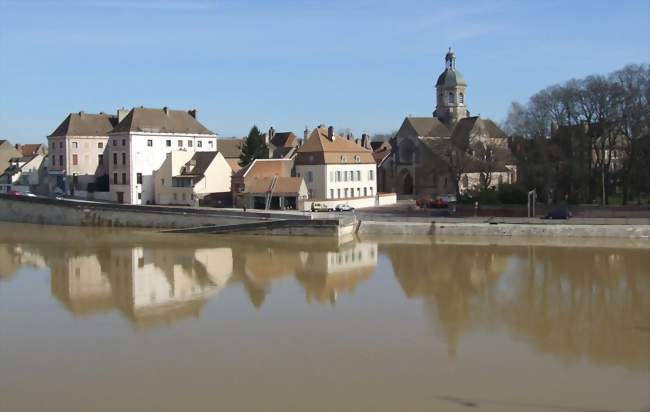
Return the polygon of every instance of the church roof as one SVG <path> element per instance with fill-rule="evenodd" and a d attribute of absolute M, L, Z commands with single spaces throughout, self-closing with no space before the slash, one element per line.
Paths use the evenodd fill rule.
<path fill-rule="evenodd" d="M 407 117 L 405 120 L 417 134 L 418 136 L 425 137 L 450 137 L 450 132 L 447 126 L 438 119 L 434 117 Z"/>
<path fill-rule="evenodd" d="M 441 87 L 439 86 L 447 87 L 464 86 L 468 86 L 464 78 L 461 73 L 457 70 L 453 69 L 446 69 L 438 78 L 436 83 L 436 87 Z"/>

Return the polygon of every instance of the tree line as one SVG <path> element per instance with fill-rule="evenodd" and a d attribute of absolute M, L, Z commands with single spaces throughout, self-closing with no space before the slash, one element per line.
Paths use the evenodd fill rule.
<path fill-rule="evenodd" d="M 607 204 L 610 196 L 615 194 L 621 196 L 623 204 L 635 199 L 640 203 L 642 195 L 650 193 L 650 67 L 646 64 L 633 64 L 606 75 L 594 75 L 545 88 L 532 96 L 526 104 L 513 102 L 504 125 L 511 138 L 509 143 L 518 163 L 519 181 L 529 189 L 535 188 L 542 200 L 560 201 L 566 199 L 571 202 Z"/>

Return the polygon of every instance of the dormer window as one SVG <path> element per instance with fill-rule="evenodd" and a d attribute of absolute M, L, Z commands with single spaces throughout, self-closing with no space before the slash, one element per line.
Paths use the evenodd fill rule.
<path fill-rule="evenodd" d="M 354 159 L 356 163 L 360 163 L 361 160 L 359 155 L 355 155 Z"/>
<path fill-rule="evenodd" d="M 341 163 L 347 163 L 347 157 L 345 155 L 341 155 L 340 157 Z"/>

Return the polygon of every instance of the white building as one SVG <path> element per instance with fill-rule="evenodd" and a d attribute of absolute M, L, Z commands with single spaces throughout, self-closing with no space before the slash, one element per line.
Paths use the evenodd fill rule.
<path fill-rule="evenodd" d="M 154 172 L 160 168 L 170 152 L 175 151 L 200 152 L 217 150 L 217 136 L 197 121 L 195 110 L 186 111 L 172 110 L 168 108 L 154 109 L 140 107 L 132 109 L 109 134 L 108 153 L 110 191 L 112 200 L 122 203 L 133 204 L 141 204 L 156 203 L 155 195 Z"/>
<path fill-rule="evenodd" d="M 231 185 L 231 169 L 228 163 L 221 153 L 215 151 L 205 152 L 193 152 L 177 150 L 168 153 L 161 167 L 154 172 L 155 192 L 156 203 L 162 205 L 167 204 L 180 205 L 199 206 L 199 200 L 206 195 L 214 193 L 230 193 Z"/>
<path fill-rule="evenodd" d="M 33 187 L 37 186 L 40 182 L 40 177 L 45 157 L 42 153 L 37 155 L 27 156 L 10 159 L 10 165 L 0 176 L 0 192 L 6 192 L 13 190 L 22 192 L 31 191 Z"/>
<path fill-rule="evenodd" d="M 308 189 L 310 201 L 327 204 L 332 207 L 344 203 L 356 207 L 367 207 L 376 205 L 376 164 L 371 151 L 350 140 L 335 134 L 332 127 L 318 127 L 311 134 L 307 140 L 297 151 L 295 162 L 296 174 L 304 179 Z"/>

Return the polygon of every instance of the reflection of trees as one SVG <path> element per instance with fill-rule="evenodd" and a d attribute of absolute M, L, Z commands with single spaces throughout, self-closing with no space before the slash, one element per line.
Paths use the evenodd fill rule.
<path fill-rule="evenodd" d="M 574 361 L 585 355 L 592 361 L 635 367 L 647 368 L 650 357 L 650 275 L 646 250 L 625 250 L 536 247 L 452 246 L 405 245 L 388 248 L 387 252 L 391 259 L 396 277 L 408 298 L 424 298 L 426 307 L 437 329 L 448 342 L 450 354 L 454 354 L 462 334 L 478 328 L 501 324 L 507 325 L 515 336 L 526 341 L 538 350 L 561 357 L 565 361 Z"/>

